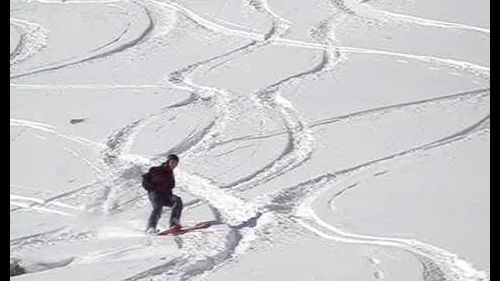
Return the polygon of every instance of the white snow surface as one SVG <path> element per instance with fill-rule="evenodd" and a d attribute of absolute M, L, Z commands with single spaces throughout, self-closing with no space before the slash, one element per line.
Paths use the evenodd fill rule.
<path fill-rule="evenodd" d="M 27 272 L 10 280 L 134 281 L 139 280 L 378 280 L 469 281 L 490 280 L 490 58 L 489 1 L 441 0 L 299 0 L 295 1 L 275 0 L 10 0 L 10 254 Z M 151 236 L 144 232 L 151 206 L 140 184 L 141 174 L 171 153 L 179 154 L 181 160 L 176 172 L 177 187 L 173 190 L 184 202 L 182 224 L 189 226 L 202 221 L 216 221 L 211 227 L 177 236 Z M 166 229 L 171 209 L 165 207 L 158 227 Z"/>

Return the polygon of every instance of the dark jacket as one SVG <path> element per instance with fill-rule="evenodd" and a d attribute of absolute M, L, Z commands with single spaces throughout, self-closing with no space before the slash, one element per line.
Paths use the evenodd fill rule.
<path fill-rule="evenodd" d="M 148 186 L 151 186 L 151 189 L 155 191 L 160 192 L 164 194 L 172 194 L 172 190 L 175 186 L 175 180 L 174 176 L 173 171 L 168 169 L 165 163 L 160 166 L 150 168 L 148 173 L 144 175 L 144 180 L 147 181 Z"/>

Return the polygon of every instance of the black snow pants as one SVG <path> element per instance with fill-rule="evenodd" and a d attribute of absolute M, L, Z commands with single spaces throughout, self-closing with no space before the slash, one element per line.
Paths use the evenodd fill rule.
<path fill-rule="evenodd" d="M 174 223 L 179 223 L 183 207 L 182 201 L 180 197 L 172 194 L 165 194 L 153 190 L 148 192 L 148 196 L 150 201 L 152 205 L 152 211 L 149 218 L 148 223 L 148 228 L 156 228 L 158 222 L 161 216 L 163 206 L 172 207 L 172 210 L 170 218 L 170 227 Z"/>

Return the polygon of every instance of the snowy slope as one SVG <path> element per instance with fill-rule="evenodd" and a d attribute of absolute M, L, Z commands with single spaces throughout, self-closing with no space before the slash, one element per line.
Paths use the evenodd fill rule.
<path fill-rule="evenodd" d="M 11 90 L 10 219 L 11 255 L 28 273 L 10 278 L 14 280 L 374 280 L 490 280 L 489 224 L 490 60 L 489 1 L 450 1 L 268 0 L 216 1 L 166 0 L 10 0 L 10 70 Z M 209 220 L 219 222 L 211 227 L 179 236 L 153 237 L 143 232 L 151 208 L 139 176 L 151 166 L 162 162 L 169 153 L 179 154 L 181 161 L 176 171 L 176 192 L 184 200 L 183 225 Z M 170 209 L 165 208 L 159 227 L 166 228 Z"/>

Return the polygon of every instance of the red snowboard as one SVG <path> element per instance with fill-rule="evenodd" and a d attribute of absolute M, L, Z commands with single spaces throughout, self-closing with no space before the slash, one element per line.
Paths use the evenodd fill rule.
<path fill-rule="evenodd" d="M 171 229 L 160 232 L 156 235 L 162 236 L 171 235 L 171 234 L 175 235 L 182 234 L 195 230 L 207 228 L 211 226 L 214 222 L 212 221 L 207 221 L 205 222 L 201 222 L 196 224 L 196 225 L 189 227 L 184 227 L 179 230 L 177 230 Z"/>

